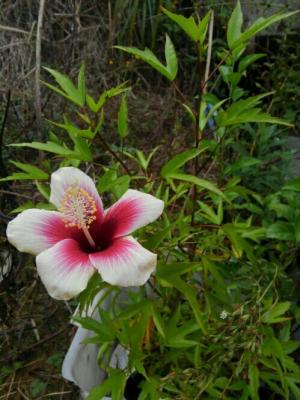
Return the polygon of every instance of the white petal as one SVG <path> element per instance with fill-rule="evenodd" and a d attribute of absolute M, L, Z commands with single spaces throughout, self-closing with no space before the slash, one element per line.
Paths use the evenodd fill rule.
<path fill-rule="evenodd" d="M 129 236 L 115 239 L 110 246 L 106 249 L 97 253 L 93 253 L 89 256 L 93 266 L 98 270 L 103 280 L 113 285 L 126 287 L 131 286 L 139 286 L 144 284 L 149 278 L 151 274 L 155 269 L 157 262 L 157 255 L 149 251 L 140 245 L 134 238 Z"/>
<path fill-rule="evenodd" d="M 61 202 L 66 190 L 69 187 L 73 185 L 77 185 L 81 188 L 85 189 L 93 198 L 97 205 L 99 210 L 103 213 L 103 207 L 102 202 L 97 190 L 94 182 L 91 178 L 78 168 L 72 167 L 63 167 L 51 174 L 51 189 L 50 202 L 58 208 L 62 207 L 61 206 Z"/>
<path fill-rule="evenodd" d="M 82 341 L 95 335 L 93 332 L 80 327 L 76 333 L 65 357 L 62 368 L 62 376 L 66 379 L 73 382 L 84 391 L 90 391 L 94 386 L 98 385 L 104 381 L 106 377 L 106 372 L 98 367 L 98 359 L 99 347 L 95 344 L 83 344 Z"/>
<path fill-rule="evenodd" d="M 105 211 L 104 223 L 107 227 L 109 231 L 113 230 L 113 238 L 124 236 L 150 223 L 158 218 L 162 213 L 164 206 L 164 202 L 161 200 L 149 194 L 130 189 L 115 203 L 115 204 Z"/>
<path fill-rule="evenodd" d="M 95 271 L 90 262 L 88 255 L 81 250 L 78 243 L 72 239 L 66 239 L 59 242 L 55 245 L 37 256 L 36 261 L 38 272 L 50 296 L 59 300 L 67 300 L 77 295 L 85 289 L 89 280 Z"/>
<path fill-rule="evenodd" d="M 71 230 L 66 229 L 59 212 L 37 209 L 30 209 L 22 212 L 8 224 L 6 233 L 9 242 L 22 252 L 27 252 L 36 255 L 52 246 L 59 241 L 71 236 Z"/>
<path fill-rule="evenodd" d="M 82 344 L 83 340 L 93 337 L 95 333 L 79 326 L 66 355 L 63 362 L 62 369 L 62 376 L 66 379 L 75 383 L 81 390 L 89 392 L 94 386 L 98 385 L 104 381 L 106 377 L 106 372 L 99 368 L 98 361 L 99 346 L 94 344 Z M 86 314 L 82 314 L 83 317 L 90 317 L 98 321 L 100 320 L 98 305 L 99 300 L 106 294 L 107 289 L 102 289 L 95 297 L 91 305 L 88 309 Z M 101 305 L 101 309 L 108 310 L 111 303 L 112 294 L 110 292 Z M 79 316 L 78 312 L 74 316 Z"/>

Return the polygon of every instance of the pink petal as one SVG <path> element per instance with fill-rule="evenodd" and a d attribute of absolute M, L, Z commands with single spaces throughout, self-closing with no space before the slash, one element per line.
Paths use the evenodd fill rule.
<path fill-rule="evenodd" d="M 77 295 L 85 289 L 89 280 L 95 271 L 90 262 L 88 255 L 81 250 L 78 243 L 72 239 L 66 239 L 59 242 L 50 248 L 42 252 L 36 257 L 36 261 L 38 273 L 50 296 L 59 300 L 67 300 Z"/>
<path fill-rule="evenodd" d="M 132 236 L 115 239 L 107 249 L 99 252 L 90 254 L 89 257 L 93 266 L 98 270 L 103 280 L 113 285 L 122 286 L 136 286 L 143 285 L 149 278 L 151 274 L 155 269 L 157 261 L 157 256 L 140 245 Z"/>
<path fill-rule="evenodd" d="M 89 195 L 91 195 L 96 204 L 97 208 L 97 223 L 101 222 L 103 217 L 103 208 L 102 201 L 99 195 L 94 182 L 91 178 L 78 168 L 70 167 L 63 167 L 51 174 L 51 189 L 50 202 L 53 204 L 59 209 L 66 190 L 73 185 L 75 185 L 87 191 Z"/>
<path fill-rule="evenodd" d="M 161 214 L 165 204 L 160 200 L 149 194 L 129 189 L 114 205 L 105 211 L 104 216 L 104 221 L 101 230 L 108 233 L 110 237 L 115 238 L 127 235 L 135 230 L 144 226 L 157 219 Z"/>
<path fill-rule="evenodd" d="M 7 225 L 7 235 L 9 242 L 15 246 L 19 251 L 31 253 L 36 255 L 57 243 L 63 239 L 73 237 L 74 239 L 83 240 L 83 233 L 73 228 L 66 228 L 64 223 L 62 220 L 62 215 L 58 212 L 39 209 L 30 209 L 22 212 Z"/>

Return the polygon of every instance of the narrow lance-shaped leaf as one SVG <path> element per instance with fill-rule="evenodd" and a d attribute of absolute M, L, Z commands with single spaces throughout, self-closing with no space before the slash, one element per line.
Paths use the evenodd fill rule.
<path fill-rule="evenodd" d="M 22 143 L 12 144 L 9 146 L 20 147 L 26 147 L 45 151 L 63 156 L 68 157 L 66 156 L 71 156 L 75 158 L 76 158 L 76 153 L 70 149 L 66 147 L 64 147 L 56 143 L 49 141 L 45 143 L 41 142 Z"/>
<path fill-rule="evenodd" d="M 106 380 L 97 386 L 91 389 L 91 390 L 85 400 L 99 400 L 105 398 L 105 395 L 111 394 L 112 400 L 122 400 L 125 388 L 126 381 L 126 377 L 123 371 L 119 369 L 110 369 L 109 376 Z"/>
<path fill-rule="evenodd" d="M 134 55 L 140 58 L 159 72 L 168 79 L 172 81 L 175 79 L 177 73 L 177 69 L 174 56 L 176 57 L 172 42 L 168 37 L 166 45 L 167 51 L 166 55 L 168 58 L 166 66 L 161 63 L 151 50 L 147 48 L 143 51 L 138 49 L 134 47 L 118 46 L 113 46 L 116 48 L 126 52 Z M 177 64 L 177 59 L 176 62 Z"/>
<path fill-rule="evenodd" d="M 188 105 L 183 103 L 182 105 L 186 111 L 188 115 L 193 123 L 196 123 L 196 118 L 193 111 L 192 110 Z"/>
<path fill-rule="evenodd" d="M 206 333 L 206 329 L 205 324 L 203 317 L 202 312 L 200 308 L 199 303 L 197 299 L 197 292 L 195 288 L 189 285 L 177 275 L 167 277 L 163 278 L 163 281 L 165 281 L 170 284 L 177 289 L 182 293 L 189 303 L 194 314 L 199 327 L 204 334 Z"/>
<path fill-rule="evenodd" d="M 281 20 L 289 17 L 294 15 L 300 11 L 300 10 L 295 11 L 286 13 L 278 14 L 273 15 L 267 18 L 260 18 L 244 32 L 235 40 L 232 42 L 230 48 L 233 49 L 246 42 L 254 36 L 261 31 L 265 29 L 269 26 Z"/>
<path fill-rule="evenodd" d="M 128 91 L 130 88 L 126 86 L 127 82 L 125 82 L 121 84 L 106 91 L 101 94 L 97 102 L 89 95 L 87 93 L 86 98 L 88 107 L 95 113 L 97 113 L 105 103 L 107 99 Z"/>
<path fill-rule="evenodd" d="M 241 74 L 242 73 L 253 63 L 259 59 L 260 59 L 266 56 L 266 54 L 261 53 L 257 53 L 255 54 L 251 54 L 246 56 L 241 59 L 239 63 L 238 70 Z"/>
<path fill-rule="evenodd" d="M 86 93 L 85 76 L 85 66 L 83 62 L 82 64 L 79 71 L 78 78 L 78 94 L 81 100 L 81 104 L 84 104 L 85 102 Z"/>
<path fill-rule="evenodd" d="M 249 366 L 248 370 L 248 374 L 250 383 L 249 387 L 251 395 L 252 400 L 259 400 L 258 392 L 259 386 L 259 373 L 258 369 L 256 365 L 251 363 Z"/>
<path fill-rule="evenodd" d="M 232 45 L 241 35 L 241 30 L 243 22 L 243 16 L 241 8 L 240 1 L 238 0 L 236 5 L 233 11 L 228 23 L 227 34 L 227 42 L 230 49 Z"/>
<path fill-rule="evenodd" d="M 90 139 L 94 138 L 95 134 L 91 129 L 90 127 L 87 129 L 81 129 L 76 126 L 66 118 L 64 118 L 64 125 L 63 123 L 59 123 L 49 120 L 46 121 L 50 123 L 50 124 L 58 127 L 67 131 L 69 135 L 71 134 L 80 137 L 84 137 Z"/>
<path fill-rule="evenodd" d="M 293 126 L 288 122 L 283 120 L 272 116 L 264 112 L 259 108 L 253 108 L 259 105 L 262 99 L 267 96 L 273 94 L 273 92 L 266 93 L 255 96 L 236 102 L 232 105 L 226 110 L 219 113 L 216 119 L 217 124 L 219 127 L 223 127 L 237 124 L 249 122 L 266 123 L 279 124 L 289 126 Z"/>
<path fill-rule="evenodd" d="M 185 163 L 199 155 L 202 152 L 207 148 L 202 148 L 200 149 L 190 149 L 176 155 L 164 165 L 161 171 L 161 176 L 166 177 L 170 174 L 174 172 L 184 165 Z"/>
<path fill-rule="evenodd" d="M 118 122 L 118 131 L 119 135 L 122 139 L 126 137 L 128 134 L 128 110 L 126 98 L 126 95 L 123 95 L 121 99 L 120 108 L 119 108 L 117 124 Z"/>
<path fill-rule="evenodd" d="M 74 144 L 74 149 L 77 155 L 76 158 L 77 158 L 83 161 L 92 161 L 92 153 L 90 149 L 89 145 L 86 139 L 80 137 L 76 137 L 76 136 L 70 134 L 70 138 L 71 138 Z"/>
<path fill-rule="evenodd" d="M 168 35 L 166 33 L 165 52 L 166 65 L 171 77 L 172 77 L 172 81 L 177 76 L 178 68 L 178 63 L 176 53 L 172 42 Z"/>
<path fill-rule="evenodd" d="M 289 309 L 291 305 L 291 303 L 287 301 L 286 302 L 282 302 L 278 303 L 273 306 L 262 315 L 262 321 L 266 323 L 279 323 L 285 321 L 287 318 L 283 316 Z"/>
<path fill-rule="evenodd" d="M 229 107 L 228 107 L 226 111 L 227 115 L 231 117 L 237 115 L 241 114 L 244 111 L 254 107 L 259 104 L 263 98 L 273 94 L 274 92 L 272 91 L 270 92 L 264 93 L 259 95 L 253 96 L 246 99 L 240 100 L 236 102 Z"/>
<path fill-rule="evenodd" d="M 9 161 L 13 164 L 18 168 L 27 173 L 33 178 L 31 179 L 48 179 L 48 174 L 39 168 L 33 165 L 14 161 Z"/>
<path fill-rule="evenodd" d="M 262 110 L 255 108 L 238 115 L 231 118 L 226 118 L 218 125 L 221 127 L 245 123 L 251 123 L 249 122 L 256 123 L 268 123 L 273 124 L 284 125 L 289 127 L 293 127 L 293 124 L 276 117 L 272 117 L 271 115 L 260 111 Z"/>
<path fill-rule="evenodd" d="M 191 16 L 188 18 L 184 17 L 184 16 L 173 13 L 161 6 L 161 10 L 171 19 L 180 26 L 181 29 L 195 42 L 199 40 L 199 30 L 196 22 L 193 16 Z"/>
<path fill-rule="evenodd" d="M 165 329 L 164 322 L 161 316 L 161 315 L 156 307 L 156 305 L 152 304 L 152 308 L 151 309 L 152 313 L 153 321 L 157 329 L 161 336 L 165 338 L 166 334 L 165 333 Z"/>
<path fill-rule="evenodd" d="M 50 68 L 44 67 L 44 69 L 48 71 L 54 78 L 62 90 L 46 82 L 42 82 L 52 90 L 73 102 L 81 107 L 84 105 L 85 100 L 82 96 L 79 89 L 75 87 L 73 83 L 69 78 L 69 77 L 57 71 Z M 80 80 L 82 80 L 82 74 L 83 72 L 81 68 L 80 76 L 81 74 Z M 81 91 L 82 89 L 82 81 L 81 83 Z"/>
<path fill-rule="evenodd" d="M 193 175 L 191 175 L 180 173 L 172 173 L 167 177 L 169 178 L 181 180 L 187 182 L 189 182 L 198 186 L 203 189 L 205 189 L 219 195 L 220 196 L 224 198 L 225 198 L 225 195 L 212 183 L 211 182 L 201 178 L 199 178 Z"/>
<path fill-rule="evenodd" d="M 37 188 L 42 196 L 48 201 L 49 201 L 50 195 L 50 191 L 49 187 L 44 184 L 43 184 L 37 180 L 35 182 Z"/>
<path fill-rule="evenodd" d="M 199 40 L 202 46 L 205 40 L 208 29 L 208 25 L 211 17 L 211 11 L 207 11 L 209 12 L 203 17 L 199 23 L 199 28 L 198 26 L 199 34 Z"/>

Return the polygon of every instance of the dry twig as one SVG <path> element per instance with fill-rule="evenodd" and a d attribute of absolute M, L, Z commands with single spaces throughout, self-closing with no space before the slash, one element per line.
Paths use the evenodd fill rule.
<path fill-rule="evenodd" d="M 45 4 L 45 0 L 40 0 L 37 28 L 36 45 L 36 58 L 35 81 L 35 100 L 36 120 L 38 129 L 41 129 L 42 123 L 41 100 L 40 80 L 41 58 L 41 39 L 43 23 L 43 19 Z"/>

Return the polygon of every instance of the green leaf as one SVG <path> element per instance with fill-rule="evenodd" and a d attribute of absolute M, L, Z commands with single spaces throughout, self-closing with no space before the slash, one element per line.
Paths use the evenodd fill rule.
<path fill-rule="evenodd" d="M 219 126 L 222 127 L 244 123 L 256 122 L 257 123 L 266 123 L 282 125 L 290 127 L 293 127 L 293 124 L 290 123 L 279 118 L 273 117 L 268 114 L 263 112 L 262 113 L 260 109 L 250 109 L 252 110 L 241 113 L 239 116 L 236 116 L 230 119 L 225 120 L 223 124 Z"/>
<path fill-rule="evenodd" d="M 233 224 L 226 224 L 222 226 L 222 229 L 227 237 L 229 238 L 232 244 L 232 248 L 234 252 L 234 254 L 237 258 L 241 258 L 242 257 L 244 252 L 246 253 L 249 259 L 254 263 L 255 259 L 251 245 L 243 238 L 242 238 L 238 227 Z"/>
<path fill-rule="evenodd" d="M 63 362 L 64 358 L 64 353 L 59 352 L 52 355 L 47 358 L 47 363 L 50 365 L 52 365 L 58 368 L 60 368 Z"/>
<path fill-rule="evenodd" d="M 157 400 L 161 397 L 158 391 L 158 383 L 153 379 L 149 378 L 149 380 L 146 380 L 142 382 L 141 383 L 139 386 L 141 390 L 138 400 Z"/>
<path fill-rule="evenodd" d="M 154 324 L 157 330 L 164 339 L 166 337 L 165 330 L 164 322 L 155 304 L 152 304 L 152 313 Z"/>
<path fill-rule="evenodd" d="M 25 210 L 34 208 L 35 206 L 33 202 L 31 201 L 26 201 L 28 202 L 24 203 L 18 207 L 10 211 L 10 214 L 14 214 L 19 213 Z"/>
<path fill-rule="evenodd" d="M 204 45 L 203 44 L 205 40 L 208 29 L 208 25 L 211 17 L 211 10 L 209 10 L 205 16 L 202 19 L 199 24 L 198 31 L 199 29 L 199 38 L 200 44 Z"/>
<path fill-rule="evenodd" d="M 62 74 L 57 71 L 50 68 L 44 67 L 44 69 L 48 71 L 54 78 L 62 90 L 59 89 L 52 85 L 47 83 L 48 82 L 43 82 L 45 85 L 57 93 L 63 96 L 81 107 L 83 106 L 85 101 L 85 96 L 83 99 L 81 91 L 82 91 L 82 81 L 81 86 L 80 90 L 75 87 L 73 83 L 66 75 Z M 82 67 L 79 74 L 81 76 L 79 77 L 81 81 L 83 72 Z"/>
<path fill-rule="evenodd" d="M 182 293 L 189 303 L 192 309 L 199 327 L 204 334 L 206 333 L 205 323 L 199 305 L 198 298 L 198 294 L 195 288 L 190 285 L 189 285 L 182 280 L 178 275 L 173 275 L 169 276 L 164 276 L 163 281 L 165 281 L 170 284 Z"/>
<path fill-rule="evenodd" d="M 118 95 L 126 92 L 131 89 L 129 88 L 131 87 L 126 87 L 127 82 L 125 82 L 121 84 L 106 91 L 101 94 L 99 98 L 97 104 L 92 97 L 88 95 L 86 96 L 88 107 L 95 113 L 97 113 L 105 103 L 107 99 Z"/>
<path fill-rule="evenodd" d="M 229 48 L 231 48 L 234 42 L 239 38 L 241 34 L 241 30 L 243 22 L 243 16 L 241 8 L 240 1 L 238 0 L 236 5 L 233 11 L 228 23 L 227 34 L 227 41 Z"/>
<path fill-rule="evenodd" d="M 216 266 L 212 260 L 205 256 L 201 256 L 203 257 L 201 259 L 203 264 L 204 270 L 209 271 L 217 282 L 219 287 L 226 287 L 226 285 L 223 278 L 219 272 Z"/>
<path fill-rule="evenodd" d="M 170 235 L 170 233 L 172 229 L 172 225 L 170 225 L 162 229 L 160 229 L 155 233 L 153 235 L 149 235 L 146 240 L 145 247 L 150 250 L 152 249 L 156 249 L 165 238 Z"/>
<path fill-rule="evenodd" d="M 37 187 L 37 188 L 43 197 L 48 201 L 49 201 L 50 197 L 50 188 L 44 184 L 43 184 L 36 180 L 35 183 Z"/>
<path fill-rule="evenodd" d="M 105 192 L 110 190 L 112 185 L 113 185 L 117 178 L 117 173 L 115 169 L 109 169 L 101 176 L 98 182 L 97 187 L 98 190 L 101 194 Z"/>
<path fill-rule="evenodd" d="M 288 385 L 296 400 L 300 400 L 300 393 L 299 382 L 290 377 L 285 377 L 285 381 L 286 381 Z M 298 386 L 297 384 L 298 382 Z"/>
<path fill-rule="evenodd" d="M 147 170 L 152 158 L 157 151 L 159 147 L 160 146 L 157 146 L 150 152 L 147 158 L 145 156 L 143 152 L 144 151 L 136 150 L 136 152 L 137 158 L 139 162 L 139 164 L 145 171 Z"/>
<path fill-rule="evenodd" d="M 30 389 L 32 397 L 34 398 L 44 393 L 46 389 L 47 385 L 47 383 L 43 381 L 42 380 L 37 378 L 38 379 L 35 379 L 31 382 Z"/>
<path fill-rule="evenodd" d="M 183 103 L 182 105 L 186 111 L 188 115 L 193 123 L 196 123 L 196 118 L 192 110 L 188 105 Z"/>
<path fill-rule="evenodd" d="M 94 387 L 86 398 L 86 400 L 100 400 L 106 395 L 111 394 L 112 400 L 122 400 L 125 388 L 126 382 L 126 377 L 123 371 L 119 369 L 111 369 L 109 373 L 109 377 L 103 382 L 98 386 Z"/>
<path fill-rule="evenodd" d="M 82 63 L 79 71 L 78 78 L 78 96 L 79 94 L 81 104 L 84 104 L 85 102 L 86 94 L 85 75 L 85 67 L 84 63 Z"/>
<path fill-rule="evenodd" d="M 174 156 L 174 157 L 165 164 L 161 170 L 161 176 L 163 177 L 167 177 L 174 172 L 184 165 L 184 164 L 197 156 L 207 148 L 205 147 L 206 148 L 197 149 L 193 149 L 187 150 Z"/>
<path fill-rule="evenodd" d="M 252 363 L 249 365 L 248 371 L 249 381 L 250 384 L 249 387 L 252 400 L 259 400 L 258 390 L 259 388 L 259 371 L 256 365 Z"/>
<path fill-rule="evenodd" d="M 283 186 L 282 190 L 290 190 L 299 192 L 300 190 L 300 177 L 297 178 L 289 181 Z"/>
<path fill-rule="evenodd" d="M 214 193 L 224 198 L 225 196 L 214 184 L 209 181 L 199 178 L 195 176 L 186 174 L 178 173 L 170 173 L 169 175 L 168 173 L 168 178 L 180 180 L 187 182 L 189 182 L 198 186 L 203 189 L 205 189 Z"/>
<path fill-rule="evenodd" d="M 192 321 L 189 321 L 181 326 L 176 330 L 171 333 L 167 331 L 166 345 L 169 347 L 180 348 L 185 348 L 197 346 L 198 342 L 194 340 L 187 339 L 184 337 L 199 330 L 199 328 L 197 324 Z"/>
<path fill-rule="evenodd" d="M 261 103 L 262 99 L 275 93 L 272 91 L 270 92 L 269 92 L 250 97 L 246 99 L 240 100 L 231 105 L 226 111 L 227 114 L 229 118 L 240 114 L 250 109 L 255 107 Z"/>
<path fill-rule="evenodd" d="M 98 106 L 97 108 L 97 103 L 95 101 L 91 96 L 87 94 L 86 97 L 87 105 L 90 109 L 92 112 L 97 113 L 99 110 Z"/>
<path fill-rule="evenodd" d="M 34 179 L 47 179 L 49 175 L 43 171 L 39 168 L 30 164 L 26 164 L 14 161 L 11 160 L 10 162 L 16 166 L 18 168 L 29 174 L 33 177 L 37 177 Z"/>
<path fill-rule="evenodd" d="M 76 158 L 78 158 L 83 161 L 88 161 L 86 162 L 92 161 L 92 153 L 88 143 L 87 140 L 81 137 L 75 137 L 72 135 L 70 135 L 70 136 L 74 143 L 74 149 L 77 155 Z"/>
<path fill-rule="evenodd" d="M 103 342 L 110 342 L 114 340 L 115 338 L 115 332 L 106 324 L 96 320 L 90 317 L 76 317 L 78 316 L 74 317 L 73 316 L 73 320 L 79 323 L 84 328 L 94 332 L 99 336 L 99 340 Z"/>
<path fill-rule="evenodd" d="M 166 66 L 173 80 L 176 78 L 178 70 L 178 63 L 176 53 L 172 42 L 168 35 L 166 33 L 165 52 Z"/>
<path fill-rule="evenodd" d="M 118 132 L 119 136 L 123 139 L 124 138 L 128 135 L 128 110 L 127 106 L 126 95 L 123 95 L 121 99 L 121 102 L 118 114 L 118 121 L 117 119 L 118 127 Z"/>
<path fill-rule="evenodd" d="M 260 18 L 257 20 L 244 32 L 232 43 L 230 48 L 233 49 L 237 48 L 238 46 L 246 42 L 258 33 L 266 28 L 272 24 L 278 22 L 283 19 L 287 18 L 299 12 L 299 10 L 296 11 L 279 14 L 275 14 L 267 18 Z"/>
<path fill-rule="evenodd" d="M 254 108 L 256 106 L 261 103 L 262 99 L 267 96 L 269 96 L 275 92 L 267 92 L 269 93 L 258 94 L 260 95 L 250 97 L 247 99 L 240 100 L 236 102 L 229 107 L 228 107 L 226 111 L 224 111 L 220 112 L 217 118 L 217 120 L 218 124 L 222 125 L 223 119 L 229 120 L 233 118 L 238 116 L 244 112 Z"/>
<path fill-rule="evenodd" d="M 163 7 L 161 7 L 161 10 L 171 19 L 180 26 L 180 27 L 193 41 L 197 42 L 200 38 L 200 34 L 199 29 L 195 20 L 193 16 L 191 16 L 187 18 L 181 15 L 178 15 L 169 11 Z"/>
<path fill-rule="evenodd" d="M 247 99 L 240 100 L 231 105 L 227 110 L 219 112 L 219 113 L 216 119 L 218 126 L 223 127 L 243 123 L 250 122 L 265 123 L 280 124 L 288 126 L 294 126 L 286 121 L 273 117 L 266 113 L 262 112 L 260 108 L 253 108 L 259 105 L 263 98 L 270 95 L 275 92 L 266 93 L 251 97 Z"/>
<path fill-rule="evenodd" d="M 49 176 L 49 175 L 39 168 L 30 164 L 27 164 L 14 161 L 11 160 L 10 162 L 23 171 L 25 171 L 21 173 L 17 172 L 7 177 L 0 179 L 0 181 L 22 180 L 47 180 Z"/>
<path fill-rule="evenodd" d="M 131 179 L 132 178 L 128 175 L 123 175 L 119 177 L 114 181 L 114 185 L 110 187 L 112 191 L 117 198 L 119 198 L 128 190 Z"/>
<path fill-rule="evenodd" d="M 199 201 L 198 203 L 200 206 L 203 215 L 204 214 L 206 216 L 207 220 L 213 224 L 215 224 L 220 225 L 219 218 L 219 216 L 214 212 L 213 208 L 207 205 L 206 203 Z"/>
<path fill-rule="evenodd" d="M 224 172 L 225 174 L 229 174 L 234 172 L 238 170 L 242 170 L 246 168 L 253 167 L 254 165 L 258 165 L 262 163 L 262 161 L 253 157 L 241 157 L 238 161 L 232 164 L 225 168 Z"/>
<path fill-rule="evenodd" d="M 290 223 L 282 221 L 279 221 L 272 224 L 267 228 L 266 234 L 268 238 L 283 240 L 295 240 L 295 235 L 293 225 Z"/>
<path fill-rule="evenodd" d="M 67 131 L 69 135 L 72 135 L 85 138 L 92 139 L 94 138 L 95 134 L 91 129 L 90 127 L 86 129 L 81 129 L 69 121 L 68 121 L 66 117 L 64 123 L 59 123 L 49 120 L 47 121 L 51 124 Z"/>
<path fill-rule="evenodd" d="M 152 309 L 152 304 L 150 300 L 146 299 L 134 304 L 128 306 L 122 311 L 118 314 L 118 320 L 127 320 L 132 317 L 139 313 L 144 314 L 148 313 L 148 311 Z"/>
<path fill-rule="evenodd" d="M 169 278 L 173 276 L 179 276 L 185 274 L 189 272 L 202 270 L 202 266 L 200 262 L 175 262 L 166 264 L 163 262 L 159 262 L 157 267 L 156 274 L 157 277 L 163 280 L 167 280 Z"/>
<path fill-rule="evenodd" d="M 260 59 L 266 56 L 266 54 L 262 53 L 258 53 L 254 54 L 251 54 L 244 57 L 240 60 L 238 67 L 238 71 L 241 73 L 242 73 L 253 63 L 259 59 Z"/>
<path fill-rule="evenodd" d="M 213 117 L 216 112 L 228 99 L 223 99 L 225 100 L 220 101 L 212 107 L 209 111 L 205 117 L 205 115 L 206 103 L 202 102 L 205 104 L 205 107 L 203 107 L 203 113 L 200 112 L 201 117 L 199 119 L 199 127 L 200 131 L 203 131 L 209 120 Z"/>
<path fill-rule="evenodd" d="M 23 180 L 32 180 L 32 177 L 28 174 L 24 173 L 20 173 L 16 172 L 18 173 L 13 173 L 13 174 L 6 177 L 0 179 L 0 182 L 8 181 Z"/>
<path fill-rule="evenodd" d="M 280 302 L 271 307 L 271 309 L 267 311 L 263 314 L 261 318 L 262 322 L 267 323 L 278 323 L 287 320 L 287 318 L 281 318 L 282 315 L 286 313 L 289 309 L 292 303 L 288 302 Z"/>
<path fill-rule="evenodd" d="M 168 79 L 172 81 L 175 79 L 177 72 L 177 60 L 175 61 L 176 56 L 175 51 L 173 45 L 171 41 L 167 35 L 166 42 L 167 42 L 165 46 L 166 50 L 166 56 L 168 56 L 167 66 L 163 65 L 157 58 L 150 49 L 146 48 L 146 49 L 142 51 L 137 48 L 133 47 L 119 46 L 113 46 L 118 49 L 134 55 L 140 58 L 145 62 L 151 66 L 163 75 Z"/>
<path fill-rule="evenodd" d="M 76 158 L 77 153 L 73 151 L 66 147 L 64 147 L 56 143 L 48 141 L 47 143 L 40 142 L 24 143 L 10 144 L 10 146 L 17 147 L 26 147 L 45 151 L 66 157 L 72 157 Z"/>

